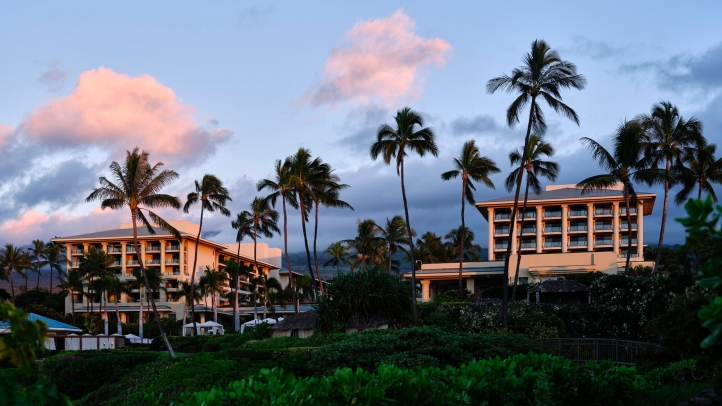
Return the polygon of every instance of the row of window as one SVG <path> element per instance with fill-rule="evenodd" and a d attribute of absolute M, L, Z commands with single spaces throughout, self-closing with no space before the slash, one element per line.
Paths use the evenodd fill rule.
<path fill-rule="evenodd" d="M 614 229 L 612 222 L 606 221 L 597 221 L 594 225 L 593 229 L 597 231 L 606 231 Z M 586 222 L 572 222 L 567 229 L 569 232 L 582 231 L 587 231 L 588 227 Z M 553 233 L 562 231 L 561 223 L 553 223 L 551 224 L 546 224 L 542 230 L 545 233 Z M 537 229 L 535 225 L 525 226 L 517 231 L 517 234 L 537 233 Z M 495 226 L 495 234 L 508 234 L 510 229 L 508 225 Z M 620 224 L 620 229 L 624 230 L 628 229 L 628 224 L 625 222 Z M 635 230 L 638 228 L 638 223 L 632 223 L 632 229 Z"/>
<path fill-rule="evenodd" d="M 545 218 L 558 218 L 562 217 L 562 207 L 555 207 L 557 208 L 544 209 L 542 217 Z M 568 214 L 569 217 L 585 217 L 589 214 L 586 206 L 581 206 L 584 208 L 570 208 Z M 612 206 L 602 206 L 594 208 L 594 213 L 596 216 L 613 215 L 613 210 Z M 494 214 L 494 220 L 506 220 L 511 219 L 511 210 L 500 210 Z M 536 218 L 536 208 L 523 213 L 520 211 L 516 218 Z M 622 216 L 627 214 L 625 207 L 620 207 L 619 212 Z M 637 214 L 637 208 L 632 208 L 629 214 Z"/>
<path fill-rule="evenodd" d="M 586 236 L 581 237 L 571 237 L 568 244 L 568 247 L 587 247 L 587 240 Z M 562 246 L 561 238 L 556 237 L 552 238 L 547 237 L 543 243 L 543 248 L 556 248 Z M 535 239 L 522 239 L 518 245 L 520 249 L 536 248 L 537 244 Z M 608 238 L 598 238 L 594 240 L 594 246 L 612 246 L 614 243 L 612 237 Z M 494 249 L 504 249 L 508 248 L 508 240 L 498 240 L 494 245 Z M 628 238 L 624 237 L 620 239 L 620 245 L 628 244 L 629 240 Z M 632 244 L 637 244 L 637 238 L 633 237 L 631 240 Z"/>

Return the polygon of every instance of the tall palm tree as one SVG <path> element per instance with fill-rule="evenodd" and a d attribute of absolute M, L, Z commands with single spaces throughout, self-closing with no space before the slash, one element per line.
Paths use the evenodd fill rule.
<path fill-rule="evenodd" d="M 103 286 L 95 284 L 95 281 L 101 279 L 106 276 L 111 276 L 118 268 L 114 265 L 115 259 L 102 250 L 100 250 L 95 247 L 90 247 L 83 255 L 80 260 L 79 270 L 84 278 L 88 283 L 88 291 L 87 296 L 89 301 L 90 313 L 93 313 L 93 306 L 96 299 L 102 300 L 102 292 L 94 288 Z M 93 293 L 90 292 L 92 287 Z"/>
<path fill-rule="evenodd" d="M 253 237 L 253 232 L 252 223 L 248 216 L 248 211 L 237 214 L 236 219 L 232 221 L 232 226 L 236 231 L 236 242 L 238 243 L 237 254 L 240 260 L 240 250 L 242 241 L 246 237 Z M 240 276 L 241 267 L 239 262 L 230 270 L 235 272 L 233 285 L 235 286 L 233 296 L 233 309 L 234 331 L 240 332 L 241 327 L 239 309 L 238 305 L 240 284 Z"/>
<path fill-rule="evenodd" d="M 42 264 L 43 261 L 40 260 L 45 256 L 46 250 L 46 244 L 41 240 L 37 239 L 31 242 L 31 246 L 28 250 L 29 255 L 34 259 L 33 264 L 33 270 L 37 275 L 37 281 L 36 290 L 39 290 L 40 279 Z"/>
<path fill-rule="evenodd" d="M 522 150 L 526 151 L 532 129 L 539 135 L 543 135 L 546 130 L 546 123 L 538 99 L 543 99 L 554 111 L 563 115 L 579 125 L 579 120 L 576 112 L 562 101 L 561 90 L 573 88 L 580 90 L 586 86 L 586 79 L 578 73 L 576 67 L 573 63 L 561 60 L 557 52 L 551 49 L 544 40 L 534 40 L 531 46 L 531 51 L 524 56 L 523 65 L 514 69 L 510 76 L 505 74 L 488 81 L 486 88 L 487 92 L 492 94 L 501 89 L 518 95 L 507 110 L 507 124 L 511 127 L 518 123 L 523 109 L 529 104 L 529 116 L 524 146 Z M 505 260 L 502 299 L 502 327 L 507 328 L 509 268 L 509 262 L 512 244 L 508 244 Z M 513 233 L 521 186 L 521 176 L 517 181 L 514 203 L 512 214 L 512 224 L 508 238 L 510 242 L 513 237 Z M 523 160 L 520 164 L 520 170 L 523 170 Z"/>
<path fill-rule="evenodd" d="M 686 148 L 684 153 L 678 163 L 673 169 L 676 172 L 674 176 L 682 181 L 683 189 L 675 195 L 675 204 L 681 205 L 688 199 L 695 187 L 699 188 L 697 198 L 701 200 L 703 191 L 707 192 L 712 198 L 714 202 L 718 201 L 717 197 L 714 191 L 713 183 L 722 184 L 722 158 L 715 158 L 716 148 L 716 144 L 711 144 L 701 147 L 694 147 Z"/>
<path fill-rule="evenodd" d="M 697 146 L 702 147 L 707 143 L 702 135 L 702 122 L 693 117 L 686 120 L 681 116 L 677 107 L 668 101 L 654 104 L 650 114 L 637 117 L 646 131 L 649 139 L 647 143 L 645 152 L 647 165 L 656 168 L 660 165 L 664 165 L 664 170 L 667 177 L 664 182 L 664 196 L 662 218 L 660 229 L 660 234 L 656 258 L 653 272 L 657 271 L 661 255 L 667 217 L 669 196 L 669 189 L 676 181 L 672 176 L 672 167 L 682 156 L 685 147 Z"/>
<path fill-rule="evenodd" d="M 288 248 L 287 212 L 286 206 L 287 204 L 293 208 L 298 209 L 298 205 L 291 178 L 293 163 L 292 158 L 288 157 L 284 161 L 276 160 L 274 167 L 274 179 L 264 179 L 258 182 L 257 189 L 259 192 L 267 188 L 271 193 L 266 197 L 271 203 L 274 208 L 279 197 L 282 203 L 284 246 L 287 267 L 289 271 L 289 282 L 291 287 L 292 297 L 295 313 L 299 313 L 300 310 L 296 295 L 295 283 Z"/>
<path fill-rule="evenodd" d="M 198 249 L 202 231 L 204 211 L 211 213 L 217 211 L 229 218 L 231 213 L 225 206 L 227 202 L 232 201 L 227 190 L 223 185 L 222 181 L 215 176 L 210 174 L 205 174 L 200 182 L 195 181 L 195 192 L 192 192 L 187 195 L 187 200 L 183 208 L 183 212 L 188 213 L 191 206 L 199 202 L 201 203 L 201 209 L 198 233 L 195 246 L 193 267 L 191 273 L 191 284 L 195 284 L 195 278 L 198 254 Z M 195 317 L 194 305 L 191 309 L 193 324 L 193 335 L 197 335 L 197 323 Z"/>
<path fill-rule="evenodd" d="M 31 262 L 29 256 L 21 248 L 9 243 L 4 246 L 0 251 L 0 273 L 0 279 L 9 280 L 11 285 L 11 294 L 14 302 L 15 296 L 13 278 L 13 273 L 17 273 L 23 276 L 25 271 L 31 267 Z"/>
<path fill-rule="evenodd" d="M 354 210 L 352 206 L 339 198 L 340 191 L 349 187 L 349 185 L 339 183 L 339 177 L 331 172 L 321 174 L 318 182 L 312 186 L 312 193 L 315 209 L 315 221 L 314 228 L 313 251 L 316 274 L 319 282 L 321 296 L 324 294 L 324 287 L 319 268 L 317 253 L 317 240 L 319 217 L 319 209 L 321 205 L 332 208 L 346 208 Z"/>
<path fill-rule="evenodd" d="M 401 180 L 401 188 L 410 249 L 411 262 L 412 288 L 414 304 L 414 321 L 417 317 L 416 302 L 416 273 L 413 246 L 413 239 L 412 230 L 409 218 L 408 205 L 405 189 L 404 161 L 409 151 L 414 152 L 422 157 L 428 153 L 434 156 L 438 156 L 438 148 L 435 142 L 435 135 L 432 129 L 424 126 L 424 121 L 418 113 L 407 107 L 398 111 L 395 117 L 395 127 L 385 124 L 381 125 L 377 133 L 377 139 L 370 149 L 371 159 L 376 160 L 380 155 L 388 166 L 395 157 L 396 163 L 396 168 Z M 416 130 L 417 125 L 420 129 Z"/>
<path fill-rule="evenodd" d="M 143 305 L 144 295 L 146 300 L 155 310 L 155 297 L 154 293 L 158 293 L 160 295 L 161 290 L 166 291 L 164 280 L 161 273 L 160 268 L 155 267 L 151 267 L 144 270 L 142 269 L 135 269 L 131 272 L 135 279 L 129 281 L 129 288 L 131 291 L 137 289 L 139 292 L 140 299 L 139 318 L 139 334 L 142 339 L 143 337 Z M 159 317 L 157 313 L 154 313 L 154 316 L 157 320 Z"/>
<path fill-rule="evenodd" d="M 613 151 L 609 151 L 593 139 L 585 137 L 581 138 L 582 143 L 591 150 L 593 159 L 596 160 L 605 173 L 589 177 L 578 183 L 577 187 L 582 188 L 582 194 L 592 190 L 609 188 L 617 183 L 622 183 L 622 190 L 625 201 L 626 209 L 627 228 L 629 232 L 625 273 L 629 272 L 630 259 L 632 246 L 631 205 L 638 203 L 633 182 L 643 182 L 650 185 L 665 180 L 664 173 L 654 168 L 646 168 L 643 155 L 644 144 L 648 139 L 643 127 L 636 121 L 628 121 L 624 120 L 618 127 L 613 138 Z"/>
<path fill-rule="evenodd" d="M 277 224 L 279 213 L 271 207 L 269 202 L 266 198 L 255 197 L 250 206 L 251 210 L 244 212 L 251 222 L 253 229 L 254 253 L 254 263 L 256 278 L 262 273 L 259 270 L 257 259 L 257 241 L 260 236 L 268 238 L 272 238 L 275 233 L 280 233 Z M 266 315 L 266 304 L 264 300 L 264 319 Z M 264 290 L 268 289 L 264 284 Z"/>
<path fill-rule="evenodd" d="M 475 234 L 471 229 L 462 226 L 462 227 L 452 229 L 443 237 L 446 241 L 444 244 L 447 248 L 448 255 L 449 259 L 457 258 L 463 255 L 463 260 L 469 262 L 481 260 L 481 249 L 480 245 L 474 243 Z"/>
<path fill-rule="evenodd" d="M 330 265 L 336 267 L 338 272 L 340 272 L 341 265 L 351 265 L 350 257 L 350 253 L 348 245 L 342 241 L 336 241 L 338 242 L 331 243 L 328 247 L 323 253 L 330 255 L 330 259 L 326 261 L 323 265 L 324 268 Z"/>
<path fill-rule="evenodd" d="M 447 261 L 446 254 L 441 238 L 434 233 L 429 231 L 425 232 L 416 243 L 416 250 L 422 260 L 428 263 L 435 263 Z"/>
<path fill-rule="evenodd" d="M 229 280 L 227 273 L 223 271 L 218 271 L 207 266 L 205 268 L 203 277 L 205 281 L 205 293 L 211 296 L 211 303 L 214 320 L 217 324 L 217 308 L 216 303 L 220 294 L 224 293 L 226 287 Z"/>
<path fill-rule="evenodd" d="M 49 289 L 51 300 L 52 302 L 53 286 L 53 271 L 57 272 L 59 278 L 63 276 L 64 269 L 68 269 L 69 263 L 64 245 L 53 242 L 49 242 L 46 247 L 45 259 L 42 264 L 43 267 L 46 266 L 50 269 L 50 280 Z"/>
<path fill-rule="evenodd" d="M 481 156 L 474 140 L 471 140 L 466 142 L 462 148 L 461 155 L 453 160 L 454 165 L 454 169 L 441 174 L 441 178 L 446 181 L 460 177 L 462 181 L 461 206 L 461 229 L 465 230 L 465 207 L 467 200 L 472 206 L 475 202 L 473 193 L 476 189 L 472 181 L 481 182 L 488 187 L 495 189 L 494 183 L 489 177 L 489 175 L 500 172 L 494 161 L 487 157 Z M 462 273 L 464 253 L 464 241 L 465 233 L 461 233 L 459 260 L 459 270 L 458 287 L 460 300 L 463 299 L 464 289 L 462 285 Z"/>
<path fill-rule="evenodd" d="M 106 275 L 101 278 L 99 278 L 93 281 L 93 287 L 96 293 L 100 293 L 101 301 L 103 305 L 103 312 L 104 334 L 107 335 L 109 334 L 109 317 L 108 312 L 107 305 L 109 298 L 109 294 L 116 286 L 117 277 L 113 275 Z"/>
<path fill-rule="evenodd" d="M 177 298 L 180 299 L 182 298 L 184 301 L 183 326 L 186 324 L 187 315 L 187 311 L 188 307 L 193 305 L 199 300 L 201 296 L 198 289 L 197 285 L 191 285 L 189 281 L 181 281 L 179 289 L 177 293 Z"/>
<path fill-rule="evenodd" d="M 385 244 L 388 257 L 388 261 L 387 272 L 390 273 L 392 268 L 392 259 L 394 254 L 400 251 L 404 252 L 408 256 L 410 251 L 405 247 L 410 247 L 411 243 L 408 237 L 408 233 L 407 226 L 401 215 L 394 215 L 391 219 L 387 218 L 384 227 L 379 227 L 379 233 Z M 415 230 L 411 230 L 411 235 L 416 236 Z"/>
<path fill-rule="evenodd" d="M 312 159 L 310 150 L 304 148 L 300 148 L 297 152 L 289 158 L 291 163 L 291 168 L 288 180 L 296 195 L 302 218 L 302 228 L 307 258 L 308 271 L 312 279 L 316 279 L 312 268 L 310 250 L 308 244 L 306 224 L 313 200 L 313 192 L 314 188 L 325 180 L 328 173 L 331 173 L 331 168 L 319 158 Z M 319 286 L 322 283 L 318 281 Z"/>
<path fill-rule="evenodd" d="M 536 135 L 532 134 L 523 157 L 520 151 L 514 151 L 509 154 L 510 163 L 512 167 L 523 160 L 525 161 L 526 183 L 523 207 L 521 213 L 526 213 L 530 186 L 535 193 L 541 193 L 541 187 L 538 176 L 542 176 L 552 181 L 556 180 L 559 172 L 559 167 L 557 163 L 543 160 L 543 157 L 551 157 L 555 154 L 553 147 Z M 524 171 L 517 169 L 512 171 L 505 181 L 506 189 L 511 191 L 517 182 L 517 177 L 524 176 Z M 522 253 L 517 252 L 517 259 L 516 268 L 512 293 L 512 301 L 516 301 L 516 294 L 519 277 L 519 271 Z M 526 216 L 522 214 L 520 229 L 523 230 L 525 224 Z"/>
<path fill-rule="evenodd" d="M 353 239 L 343 241 L 355 250 L 357 254 L 357 259 L 352 265 L 352 271 L 359 263 L 362 269 L 366 271 L 366 265 L 368 261 L 373 261 L 378 254 L 379 248 L 383 246 L 383 240 L 378 236 L 379 232 L 379 228 L 373 220 L 369 219 L 357 221 L 357 236 Z"/>
<path fill-rule="evenodd" d="M 149 209 L 157 209 L 170 208 L 179 209 L 182 205 L 176 197 L 161 193 L 162 189 L 179 176 L 173 170 L 161 170 L 162 162 L 151 166 L 148 160 L 148 151 L 141 152 L 137 147 L 132 151 L 127 151 L 126 159 L 122 166 L 115 161 L 109 166 L 115 183 L 104 177 L 100 177 L 100 187 L 95 189 L 85 200 L 89 201 L 101 200 L 101 209 L 107 209 L 118 210 L 126 207 L 130 210 L 133 230 L 133 241 L 136 254 L 145 285 L 149 287 L 145 266 L 141 258 L 141 251 L 137 235 L 137 222 L 143 224 L 151 235 L 155 234 L 154 224 L 174 235 L 178 241 L 182 241 L 180 233 L 162 218 Z M 162 325 L 154 300 L 152 306 L 157 326 L 172 358 L 176 357 Z"/>
<path fill-rule="evenodd" d="M 122 323 L 119 310 L 119 304 L 120 298 L 122 294 L 127 294 L 131 292 L 128 283 L 122 281 L 116 276 L 107 276 L 108 280 L 105 284 L 107 288 L 106 289 L 106 295 L 109 294 L 113 295 L 113 301 L 115 305 L 116 320 L 117 324 L 116 328 L 118 334 L 122 335 Z M 106 301 L 110 299 L 106 297 Z M 106 318 L 107 320 L 107 313 Z"/>
<path fill-rule="evenodd" d="M 74 294 L 77 292 L 82 292 L 83 290 L 84 279 L 81 273 L 78 269 L 68 269 L 64 279 L 61 279 L 61 283 L 58 287 L 60 288 L 62 292 L 69 296 L 71 300 L 71 304 L 72 318 L 74 324 L 75 322 L 75 299 Z"/>

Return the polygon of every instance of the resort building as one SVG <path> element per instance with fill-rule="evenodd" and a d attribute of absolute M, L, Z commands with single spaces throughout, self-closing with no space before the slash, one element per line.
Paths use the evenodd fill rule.
<path fill-rule="evenodd" d="M 165 289 L 152 294 L 161 317 L 182 318 L 184 310 L 184 299 L 176 297 L 182 281 L 190 281 L 196 246 L 198 244 L 198 258 L 196 272 L 196 282 L 202 276 L 206 267 L 219 270 L 224 269 L 226 260 L 233 259 L 246 265 L 253 265 L 253 243 L 241 243 L 239 255 L 239 244 L 222 244 L 202 237 L 197 241 L 199 225 L 186 221 L 170 221 L 169 223 L 179 231 L 182 237 L 179 241 L 172 235 L 157 227 L 155 235 L 151 235 L 144 226 L 138 227 L 139 248 L 141 252 L 140 259 L 147 268 L 155 267 L 160 269 Z M 54 238 L 53 241 L 65 245 L 70 269 L 79 268 L 81 257 L 93 247 L 104 251 L 115 259 L 116 275 L 123 281 L 134 280 L 133 271 L 140 268 L 133 241 L 133 231 L 131 223 L 124 223 L 117 229 L 72 236 Z M 257 246 L 257 267 L 264 273 L 281 281 L 288 281 L 288 274 L 280 275 L 281 261 L 281 250 L 277 248 L 270 248 L 267 244 L 259 242 Z M 127 322 L 129 316 L 136 321 L 140 310 L 141 292 L 137 289 L 128 294 L 122 294 L 118 301 L 122 321 Z M 83 313 L 89 311 L 91 307 L 97 312 L 101 305 L 99 295 L 94 296 L 93 301 L 79 292 L 66 299 L 65 308 L 67 313 L 71 313 L 72 305 L 71 300 L 75 301 L 75 313 Z M 229 313 L 231 307 L 227 298 L 216 296 L 220 314 Z M 241 307 L 241 314 L 247 317 L 252 315 L 253 308 Z M 110 294 L 108 309 L 114 313 L 115 307 L 115 298 Z M 144 313 L 146 317 L 153 312 L 144 302 Z M 206 306 L 196 305 L 196 312 L 204 312 Z M 244 280 L 239 293 L 243 294 Z M 214 298 L 209 298 L 200 302 L 209 302 Z M 203 313 L 198 321 L 205 321 Z"/>
<path fill-rule="evenodd" d="M 550 185 L 541 193 L 529 194 L 526 212 L 521 213 L 525 194 L 520 195 L 517 222 L 511 221 L 514 196 L 479 202 L 475 204 L 480 213 L 489 223 L 487 244 L 489 248 L 487 262 L 464 262 L 462 275 L 466 282 L 467 289 L 473 293 L 489 286 L 500 286 L 504 269 L 504 258 L 507 248 L 511 245 L 509 278 L 513 281 L 518 254 L 522 255 L 519 271 L 520 283 L 538 282 L 547 278 L 558 278 L 566 275 L 597 271 L 612 274 L 624 271 L 629 238 L 632 244 L 632 266 L 653 266 L 652 262 L 643 262 L 643 249 L 644 216 L 652 215 L 656 196 L 652 193 L 637 192 L 637 205 L 629 208 L 632 224 L 628 228 L 627 219 L 627 209 L 620 184 L 608 189 L 588 191 L 584 193 L 574 185 Z M 458 263 L 422 264 L 416 275 L 422 286 L 422 299 L 431 301 L 438 293 L 458 288 Z M 509 230 L 513 227 L 513 238 L 509 241 Z"/>

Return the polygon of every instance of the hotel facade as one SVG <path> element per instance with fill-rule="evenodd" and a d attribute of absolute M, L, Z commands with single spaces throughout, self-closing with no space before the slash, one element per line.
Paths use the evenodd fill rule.
<path fill-rule="evenodd" d="M 476 207 L 489 224 L 487 242 L 489 248 L 487 262 L 464 262 L 462 276 L 466 282 L 466 288 L 473 293 L 488 287 L 501 285 L 507 248 L 511 245 L 509 278 L 513 282 L 518 254 L 522 255 L 519 270 L 520 283 L 539 282 L 544 279 L 596 271 L 611 274 L 624 272 L 628 243 L 632 239 L 631 266 L 653 266 L 653 262 L 644 262 L 643 254 L 644 217 L 652 214 L 656 195 L 651 193 L 637 193 L 637 204 L 629 208 L 632 223 L 630 228 L 627 224 L 627 209 L 620 185 L 607 189 L 584 192 L 573 185 L 550 185 L 541 193 L 529 194 L 526 212 L 521 213 L 525 194 L 520 194 L 517 222 L 512 222 L 513 196 L 477 202 Z M 458 289 L 458 262 L 438 264 L 422 264 L 416 275 L 422 286 L 422 297 L 424 301 L 433 300 L 436 295 L 446 290 Z M 513 228 L 513 238 L 509 239 L 509 228 Z"/>
<path fill-rule="evenodd" d="M 238 254 L 239 244 L 222 244 L 202 237 L 197 241 L 199 225 L 186 221 L 173 221 L 168 222 L 181 233 L 181 241 L 159 228 L 155 228 L 157 234 L 151 235 L 144 226 L 138 227 L 140 258 L 146 268 L 156 267 L 160 269 L 165 291 L 155 292 L 153 297 L 161 317 L 183 318 L 185 299 L 176 297 L 183 281 L 190 281 L 193 265 L 196 243 L 198 247 L 198 256 L 195 281 L 202 276 L 206 267 L 218 270 L 225 269 L 225 260 L 232 259 L 249 266 L 253 264 L 253 243 L 240 244 L 240 254 Z M 55 238 L 51 240 L 65 246 L 70 269 L 78 269 L 82 256 L 92 248 L 104 251 L 114 259 L 115 275 L 122 281 L 136 280 L 132 272 L 141 268 L 133 241 L 133 231 L 131 223 L 124 223 L 117 229 L 72 236 Z M 279 272 L 281 268 L 281 250 L 259 242 L 257 246 L 257 262 L 259 270 L 267 275 L 288 283 L 287 273 Z M 118 301 L 121 320 L 126 323 L 130 317 L 137 319 L 140 309 L 140 292 L 135 290 L 128 294 L 122 294 Z M 73 312 L 71 300 L 75 301 L 75 313 L 85 313 L 91 309 L 90 299 L 77 292 L 72 298 L 67 296 L 65 306 L 66 313 Z M 215 296 L 220 314 L 230 313 L 231 305 L 226 298 Z M 108 313 L 115 313 L 115 298 L 111 296 L 108 305 Z M 94 312 L 100 311 L 101 302 L 97 297 L 92 305 Z M 152 312 L 145 300 L 143 305 L 145 318 Z M 202 305 L 206 300 L 201 300 L 201 305 L 196 305 L 196 312 L 204 312 L 206 307 Z M 250 316 L 252 309 L 241 307 L 241 313 Z M 199 321 L 204 322 L 204 315 L 201 314 Z M 207 300 L 209 304 L 214 299 L 209 296 Z M 245 282 L 241 281 L 241 292 Z"/>

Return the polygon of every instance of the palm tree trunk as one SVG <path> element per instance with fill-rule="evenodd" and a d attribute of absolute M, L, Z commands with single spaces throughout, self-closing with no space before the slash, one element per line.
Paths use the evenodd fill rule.
<path fill-rule="evenodd" d="M 315 265 L 316 272 L 318 279 L 320 290 L 321 295 L 325 294 L 324 293 L 324 289 L 321 276 L 320 274 L 317 256 L 317 251 L 316 244 L 317 240 L 318 220 L 319 206 L 320 202 L 316 201 L 315 214 L 314 237 L 313 246 L 313 250 Z"/>
<path fill-rule="evenodd" d="M 119 291 L 116 295 L 115 304 L 116 315 L 117 323 L 117 334 L 123 335 L 122 334 L 122 324 L 120 315 L 119 311 L 118 300 L 118 296 L 120 293 Z"/>
<path fill-rule="evenodd" d="M 216 304 L 217 294 L 218 293 L 214 292 L 212 294 L 212 308 L 214 320 L 215 323 L 217 323 L 217 311 Z"/>
<path fill-rule="evenodd" d="M 255 291 L 253 295 L 254 311 L 254 316 L 255 320 L 258 320 L 257 302 L 257 299 Z"/>
<path fill-rule="evenodd" d="M 146 271 L 142 260 L 141 259 L 140 247 L 138 242 L 137 231 L 136 213 L 134 211 L 132 214 L 133 236 L 133 240 L 136 254 L 140 267 L 146 289 L 152 294 L 152 290 L 150 290 L 150 286 Z M 175 353 L 172 347 L 162 326 L 155 302 L 155 300 L 150 300 L 151 305 L 156 323 L 162 338 L 168 349 L 170 356 L 175 359 L 176 357 Z M 197 254 L 198 241 L 196 241 L 196 252 Z M 142 312 L 141 314 L 141 320 L 142 318 Z"/>
<path fill-rule="evenodd" d="M 297 296 L 295 287 L 295 283 L 292 270 L 289 252 L 288 253 L 287 232 L 287 219 L 286 204 L 286 200 L 285 196 L 282 196 L 283 216 L 284 226 L 284 249 L 286 258 L 287 266 L 289 273 L 289 280 L 291 288 L 293 304 L 295 313 L 300 313 L 300 305 L 297 301 Z"/>
<path fill-rule="evenodd" d="M 657 249 L 657 253 L 653 271 L 653 273 L 656 273 L 658 269 L 661 257 L 662 247 L 666 225 L 666 220 L 668 209 L 669 180 L 665 179 L 664 197 L 662 219 L 661 221 L 659 241 Z M 665 174 L 669 177 L 670 167 L 671 163 L 669 159 L 666 162 Z M 641 215 L 639 212 L 637 216 Z"/>
<path fill-rule="evenodd" d="M 391 243 L 389 243 L 388 246 L 388 253 L 389 259 L 388 263 L 387 274 L 391 274 L 390 273 L 392 266 L 392 256 Z M 340 267 L 339 268 L 340 270 Z"/>
<path fill-rule="evenodd" d="M 104 308 L 104 312 L 105 316 L 104 323 L 104 332 L 106 336 L 109 335 L 109 317 L 107 309 L 107 300 L 108 300 L 107 296 L 107 292 L 105 293 Z"/>
<path fill-rule="evenodd" d="M 75 310 L 74 306 L 75 302 L 74 297 L 74 291 L 72 290 L 70 290 L 71 303 L 71 307 L 73 324 L 75 324 Z M 52 268 L 51 271 L 52 273 Z"/>
<path fill-rule="evenodd" d="M 13 270 L 11 267 L 8 273 L 11 286 L 11 293 L 13 301 L 14 303 L 15 296 L 14 291 L 13 274 Z"/>
<path fill-rule="evenodd" d="M 631 232 L 632 234 L 631 217 L 631 209 L 630 204 L 631 204 L 629 195 L 628 191 L 625 191 L 626 216 L 627 220 L 628 232 L 627 236 L 628 238 L 628 246 L 626 259 L 625 270 L 625 275 L 629 275 L 630 262 L 632 245 Z M 587 244 L 591 244 L 590 240 Z M 638 216 L 642 214 L 638 213 Z"/>
<path fill-rule="evenodd" d="M 240 282 L 240 278 L 239 273 L 241 264 L 240 259 L 240 246 L 241 242 L 239 240 L 237 254 L 238 258 L 238 262 L 236 267 L 235 284 L 235 291 L 233 296 L 234 298 L 233 309 L 234 331 L 240 332 L 240 318 L 238 301 L 239 297 Z"/>
<path fill-rule="evenodd" d="M 39 285 L 40 281 L 41 269 L 39 265 L 38 264 L 37 271 L 37 280 L 36 291 L 39 291 Z M 39 262 L 39 258 L 37 258 L 38 263 Z M 51 305 L 52 307 L 52 303 L 51 301 Z"/>
<path fill-rule="evenodd" d="M 459 273 L 458 288 L 459 300 L 463 302 L 463 284 L 462 282 L 463 278 L 462 274 L 463 270 L 463 256 L 465 228 L 465 192 L 467 181 L 466 177 L 466 173 L 462 173 L 462 184 L 461 207 L 461 223 L 462 227 L 461 230 L 459 256 Z"/>
<path fill-rule="evenodd" d="M 525 197 L 522 211 L 523 215 L 520 225 L 522 237 L 521 238 L 523 242 L 523 232 L 526 216 L 526 212 L 528 200 L 529 182 L 529 173 L 527 173 L 527 178 L 525 190 Z M 516 299 L 516 294 L 518 283 L 519 277 L 519 273 L 521 258 L 521 254 L 519 250 L 517 257 L 516 270 L 512 292 L 512 297 L 511 301 L 514 302 Z M 541 230 L 537 230 L 537 232 L 541 232 Z M 562 227 L 566 226 L 563 223 Z M 520 176 L 522 175 L 520 172 Z M 564 244 L 564 242 L 561 243 Z"/>
<path fill-rule="evenodd" d="M 139 287 L 139 320 L 138 324 L 139 330 L 139 335 L 142 340 L 143 336 L 143 310 L 144 312 L 143 303 L 143 288 L 144 290 L 143 286 Z"/>
<path fill-rule="evenodd" d="M 404 153 L 404 148 L 402 147 L 399 152 L 401 157 L 400 173 L 402 196 L 404 207 L 405 217 L 410 246 L 411 268 L 412 295 L 414 304 L 414 324 L 418 321 L 417 303 L 416 296 L 416 275 L 412 229 L 409 218 L 407 197 L 405 192 L 404 171 L 404 163 L 403 159 Z"/>
<path fill-rule="evenodd" d="M 305 216 L 305 208 L 304 197 L 303 193 L 299 191 L 299 200 L 300 210 L 302 218 L 302 228 L 304 239 L 305 247 L 307 258 L 308 271 L 312 279 L 312 281 L 316 290 L 316 295 L 318 295 L 318 288 L 316 285 L 316 279 L 312 269 L 310 252 L 307 239 L 306 223 Z"/>
<path fill-rule="evenodd" d="M 52 296 L 53 292 L 52 288 L 53 272 L 53 267 L 51 264 L 50 269 L 50 284 L 49 289 L 51 300 L 51 307 L 52 305 Z"/>
<path fill-rule="evenodd" d="M 191 283 L 191 295 L 194 291 L 195 277 L 197 262 L 199 242 L 200 241 L 203 222 L 203 218 L 204 210 L 203 201 L 201 201 L 201 212 L 199 224 L 199 229 L 195 245 L 195 249 L 194 260 L 192 271 L 190 285 Z M 191 316 L 193 323 L 192 335 L 197 335 L 197 324 L 195 316 L 195 306 L 191 306 Z"/>
<path fill-rule="evenodd" d="M 700 268 L 701 258 L 700 252 L 700 248 L 699 246 L 701 241 L 699 237 L 697 239 L 697 243 L 695 249 L 695 266 L 693 275 L 695 275 L 699 272 Z M 703 181 L 704 180 L 700 179 L 698 181 L 699 185 L 698 196 L 698 200 L 701 200 L 702 194 L 703 185 Z"/>
<path fill-rule="evenodd" d="M 266 319 L 267 313 L 267 297 L 268 291 L 266 285 L 265 277 L 259 269 L 257 259 L 257 225 L 258 224 L 254 223 L 254 263 L 256 270 L 257 277 L 261 279 L 263 286 L 264 290 L 263 305 L 263 318 Z"/>
<path fill-rule="evenodd" d="M 509 274 L 509 264 L 512 245 L 512 239 L 517 237 L 513 235 L 516 222 L 516 213 L 518 208 L 519 198 L 521 187 L 522 176 L 518 176 L 517 181 L 512 216 L 508 238 L 508 246 L 506 251 L 504 267 L 502 290 L 502 328 L 508 328 L 508 322 L 507 318 L 508 312 L 508 296 Z M 536 107 L 535 102 L 536 96 L 532 96 L 530 107 L 528 126 L 522 151 L 528 150 L 528 145 L 531 132 L 533 113 Z M 524 171 L 525 165 L 525 154 L 523 154 L 519 168 L 520 175 Z"/>
<path fill-rule="evenodd" d="M 188 303 L 188 301 L 186 297 L 184 300 L 184 304 L 183 321 L 182 323 L 184 327 L 185 326 L 187 317 Z"/>

